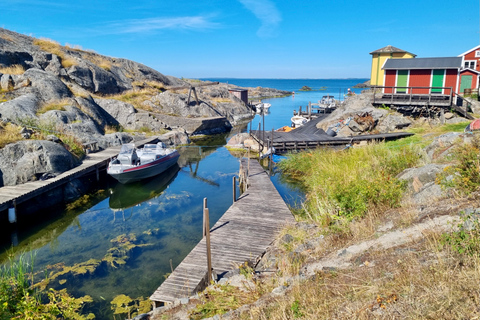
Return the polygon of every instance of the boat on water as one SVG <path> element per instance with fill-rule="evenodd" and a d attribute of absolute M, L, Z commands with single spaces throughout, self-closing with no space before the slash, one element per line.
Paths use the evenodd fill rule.
<path fill-rule="evenodd" d="M 133 143 L 122 145 L 120 152 L 117 157 L 113 158 L 110 162 L 107 168 L 107 173 L 123 184 L 130 183 L 158 175 L 177 163 L 179 156 L 178 150 L 167 148 L 163 142 L 160 142 L 156 144 L 145 144 L 143 148 L 136 148 Z"/>
<path fill-rule="evenodd" d="M 174 179 L 176 178 L 180 169 L 176 163 L 160 174 L 156 176 L 132 183 L 126 184 L 117 184 L 112 191 L 109 201 L 110 208 L 114 210 L 124 210 L 130 208 L 157 197 L 163 193 Z"/>
<path fill-rule="evenodd" d="M 268 113 L 271 106 L 271 104 L 269 103 L 261 103 L 257 105 L 256 106 L 256 113 Z"/>
<path fill-rule="evenodd" d="M 291 118 L 292 126 L 293 128 L 297 128 L 300 127 L 309 121 L 308 119 L 304 117 L 299 115 L 296 115 Z"/>

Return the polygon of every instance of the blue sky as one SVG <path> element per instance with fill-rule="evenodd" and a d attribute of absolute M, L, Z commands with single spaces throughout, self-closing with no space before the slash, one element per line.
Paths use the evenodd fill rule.
<path fill-rule="evenodd" d="M 187 0 L 128 0 L 78 0 L 74 1 L 32 0 L 0 0 L 0 27 L 39 38 L 50 38 L 62 44 L 77 45 L 105 55 L 130 59 L 147 65 L 166 75 L 190 78 L 224 77 L 247 78 L 370 78 L 371 52 L 388 44 L 416 54 L 420 57 L 456 56 L 480 44 L 479 1 L 466 0 L 459 4 L 450 0 L 356 1 L 218 0 L 193 1 Z"/>

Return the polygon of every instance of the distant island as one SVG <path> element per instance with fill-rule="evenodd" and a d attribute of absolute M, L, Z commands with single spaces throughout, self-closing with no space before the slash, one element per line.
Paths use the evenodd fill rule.
<path fill-rule="evenodd" d="M 310 87 L 308 86 L 304 86 L 300 89 L 298 90 L 301 91 L 323 91 L 327 89 L 327 87 L 323 86 L 325 87 L 323 87 L 318 88 L 320 89 L 314 90 Z"/>

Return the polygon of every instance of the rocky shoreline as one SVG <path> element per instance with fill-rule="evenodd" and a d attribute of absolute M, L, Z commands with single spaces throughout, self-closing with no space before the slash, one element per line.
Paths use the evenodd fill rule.
<path fill-rule="evenodd" d="M 9 143 L 0 150 L 0 186 L 14 185 L 36 180 L 43 175 L 54 176 L 79 164 L 82 160 L 82 150 L 77 150 L 72 159 L 71 149 L 61 139 L 74 140 L 86 150 L 89 145 L 95 145 L 98 150 L 141 139 L 148 135 L 167 135 L 163 142 L 181 144 L 189 143 L 189 137 L 197 135 L 207 135 L 228 132 L 234 127 L 253 118 L 254 114 L 251 107 L 232 94 L 229 90 L 240 87 L 224 84 L 202 86 L 209 83 L 196 80 L 184 80 L 165 75 L 144 65 L 124 59 L 107 57 L 94 53 L 60 45 L 54 41 L 46 39 L 37 39 L 0 28 L 0 122 L 0 132 L 5 132 L 10 124 L 23 128 L 21 141 Z M 251 99 L 284 96 L 290 92 L 266 88 L 249 88 Z M 190 86 L 195 86 L 199 104 L 189 91 Z"/>

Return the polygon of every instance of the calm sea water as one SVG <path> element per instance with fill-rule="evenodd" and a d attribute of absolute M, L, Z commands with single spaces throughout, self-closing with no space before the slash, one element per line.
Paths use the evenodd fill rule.
<path fill-rule="evenodd" d="M 285 98 L 265 99 L 261 101 L 271 104 L 270 112 L 263 118 L 257 115 L 251 123 L 252 129 L 258 129 L 259 123 L 264 124 L 266 130 L 277 129 L 283 126 L 287 126 L 291 125 L 290 119 L 293 115 L 294 110 L 298 111 L 300 106 L 305 110 L 309 102 L 316 103 L 325 95 L 329 95 L 340 101 L 345 100 L 345 96 L 349 88 L 356 93 L 360 93 L 362 89 L 352 88 L 359 83 L 364 83 L 367 79 L 251 79 L 217 78 L 205 78 L 204 80 L 217 81 L 231 84 L 243 87 L 256 87 L 273 88 L 296 93 L 294 95 Z M 298 91 L 304 86 L 310 87 L 313 91 Z"/>
<path fill-rule="evenodd" d="M 182 148 L 179 166 L 153 179 L 126 186 L 118 184 L 112 179 L 107 181 L 105 191 L 81 211 L 59 212 L 57 217 L 37 231 L 29 230 L 17 233 L 18 243 L 14 248 L 10 242 L 0 243 L 0 262 L 5 260 L 8 254 L 14 254 L 34 252 L 36 270 L 43 270 L 52 265 L 61 264 L 72 268 L 93 259 L 99 260 L 115 256 L 116 263 L 105 263 L 93 273 L 86 275 L 71 275 L 61 278 L 67 282 L 55 280 L 52 285 L 57 289 L 66 288 L 73 296 L 91 295 L 95 303 L 84 310 L 95 313 L 97 320 L 113 319 L 110 301 L 120 293 L 135 298 L 141 297 L 148 298 L 163 281 L 172 268 L 179 264 L 201 238 L 203 198 L 208 198 L 212 226 L 232 204 L 232 178 L 238 173 L 239 159 L 224 147 L 231 135 L 221 136 L 200 143 L 202 147 L 194 146 Z M 264 100 L 272 104 L 270 112 L 263 117 L 257 115 L 250 125 L 255 129 L 264 121 L 266 130 L 288 125 L 294 109 L 319 100 L 323 95 L 330 94 L 341 100 L 344 90 L 367 79 L 325 80 L 243 79 L 207 79 L 249 87 L 268 87 L 296 92 L 294 97 Z M 304 198 L 303 192 L 283 179 L 274 169 L 271 179 L 286 202 L 292 206 L 298 206 Z M 140 245 L 124 255 L 118 250 L 114 250 L 121 241 L 128 244 Z M 323 91 L 297 92 L 304 85 Z M 235 130 L 247 131 L 246 125 Z"/>

